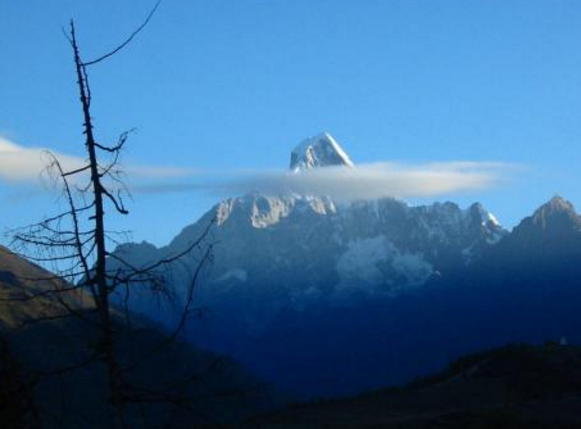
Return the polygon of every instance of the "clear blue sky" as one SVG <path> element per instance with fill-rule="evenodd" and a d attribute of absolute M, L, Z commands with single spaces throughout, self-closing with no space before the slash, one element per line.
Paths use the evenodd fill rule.
<path fill-rule="evenodd" d="M 95 122 L 101 141 L 114 140 L 119 132 L 134 127 L 138 129 L 125 156 L 127 163 L 215 169 L 254 168 L 287 168 L 290 150 L 298 141 L 324 130 L 333 134 L 357 164 L 378 161 L 423 162 L 465 160 L 519 163 L 527 168 L 492 190 L 448 197 L 464 206 L 478 199 L 509 227 L 557 192 L 581 206 L 581 2 L 552 0 L 413 1 L 357 0 L 164 0 L 147 29 L 124 52 L 91 70 Z M 139 24 L 150 9 L 153 1 L 105 0 L 1 0 L 0 5 L 0 97 L 0 136 L 22 145 L 48 147 L 66 153 L 82 155 L 81 123 L 71 53 L 61 30 L 74 17 L 85 58 L 94 57 L 110 49 Z M 214 204 L 217 198 L 193 192 L 149 195 L 135 193 L 130 219 L 116 220 L 112 226 L 135 230 L 135 238 L 163 244 Z M 2 182 L 0 188 L 2 203 L 0 227 L 14 227 L 50 212 L 50 200 L 29 193 L 31 189 Z"/>

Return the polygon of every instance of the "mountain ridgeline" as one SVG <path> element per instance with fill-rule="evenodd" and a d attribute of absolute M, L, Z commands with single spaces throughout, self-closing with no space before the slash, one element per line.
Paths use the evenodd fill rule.
<path fill-rule="evenodd" d="M 465 209 L 449 202 L 414 207 L 393 198 L 345 203 L 322 197 L 295 194 L 275 196 L 254 193 L 221 201 L 195 223 L 183 229 L 166 247 L 158 248 L 145 242 L 121 245 L 115 255 L 138 267 L 178 253 L 198 238 L 213 220 L 214 264 L 202 273 L 195 290 L 195 305 L 203 309 L 202 315 L 187 326 L 188 339 L 198 345 L 235 357 L 262 377 L 301 397 L 350 394 L 402 381 L 436 369 L 461 354 L 514 341 L 538 341 L 565 336 L 575 341 L 581 339 L 581 288 L 581 219 L 568 202 L 556 196 L 509 233 L 478 202 Z M 304 174 L 305 170 L 330 166 L 357 168 L 331 135 L 323 134 L 300 143 L 291 154 L 290 174 Z M 135 310 L 168 325 L 176 322 L 171 305 L 161 306 L 151 293 L 144 289 L 142 293 L 132 293 L 129 304 Z M 193 253 L 171 272 L 177 300 L 183 299 L 199 255 Z"/>

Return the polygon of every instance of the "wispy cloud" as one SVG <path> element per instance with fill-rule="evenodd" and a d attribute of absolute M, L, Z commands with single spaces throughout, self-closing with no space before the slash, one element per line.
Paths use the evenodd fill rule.
<path fill-rule="evenodd" d="M 338 200 L 374 199 L 384 197 L 415 198 L 432 197 L 470 191 L 481 191 L 499 184 L 516 166 L 502 163 L 458 161 L 412 165 L 401 163 L 379 163 L 359 165 L 353 168 L 337 167 L 316 168 L 296 174 L 285 170 L 256 170 L 216 171 L 188 170 L 170 167 L 124 165 L 123 169 L 129 179 L 128 188 L 133 193 L 199 192 L 224 197 L 252 192 L 258 192 L 268 195 L 296 194 L 331 197 Z M 34 182 L 39 180 L 49 161 L 45 148 L 27 148 L 0 137 L 0 179 L 9 182 Z M 83 158 L 51 151 L 66 170 L 76 169 L 87 164 Z"/>
<path fill-rule="evenodd" d="M 46 149 L 40 148 L 27 148 L 0 137 L 0 178 L 9 182 L 29 182 L 39 180 L 42 174 L 46 169 L 50 162 Z M 57 152 L 51 152 L 59 159 L 64 169 L 75 169 L 83 166 L 85 162 L 82 158 L 61 154 Z"/>
<path fill-rule="evenodd" d="M 7 139 L 0 137 L 0 179 L 13 183 L 33 183 L 40 180 L 51 160 L 49 153 L 56 157 L 64 170 L 68 171 L 77 169 L 86 165 L 86 160 L 81 157 L 66 154 L 40 147 L 25 147 L 17 144 Z M 127 174 L 133 177 L 142 178 L 168 178 L 184 176 L 191 173 L 186 170 L 177 168 L 167 167 L 142 166 L 128 164 L 124 169 Z"/>
<path fill-rule="evenodd" d="M 317 168 L 296 174 L 288 171 L 272 170 L 208 172 L 179 182 L 167 183 L 160 182 L 134 186 L 133 192 L 156 193 L 185 192 L 202 192 L 224 197 L 254 192 L 270 195 L 294 194 L 332 197 L 337 200 L 345 200 L 374 199 L 384 197 L 415 198 L 429 197 L 488 189 L 497 185 L 518 167 L 509 164 L 486 162 L 447 162 L 415 165 L 396 163 L 379 163 L 359 165 L 354 168 L 336 167 Z"/>
<path fill-rule="evenodd" d="M 461 192 L 484 190 L 497 184 L 512 167 L 507 164 L 466 162 L 451 162 L 445 163 L 414 165 L 394 163 L 379 163 L 360 165 L 354 168 L 330 167 L 314 169 L 297 174 L 285 172 L 259 172 L 252 174 L 244 174 L 237 178 L 216 184 L 214 189 L 218 191 L 242 193 L 255 190 L 267 194 L 278 194 L 291 193 L 317 195 L 325 195 L 340 200 L 374 199 L 384 197 L 398 197 L 403 198 L 430 197 Z"/>

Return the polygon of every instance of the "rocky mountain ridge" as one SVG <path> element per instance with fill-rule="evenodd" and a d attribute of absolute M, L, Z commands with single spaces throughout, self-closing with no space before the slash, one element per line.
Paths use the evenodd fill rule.
<path fill-rule="evenodd" d="M 195 301 L 203 314 L 188 326 L 188 340 L 215 351 L 236 357 L 263 377 L 301 395 L 354 393 L 382 384 L 404 381 L 462 353 L 512 340 L 535 339 L 572 329 L 562 324 L 568 314 L 574 327 L 578 319 L 567 310 L 581 295 L 574 286 L 581 278 L 581 220 L 570 203 L 556 196 L 510 232 L 504 229 L 492 214 L 477 203 L 463 209 L 451 202 L 414 206 L 392 198 L 346 202 L 306 195 L 270 196 L 254 193 L 221 201 L 195 223 L 183 229 L 166 247 L 158 248 L 147 243 L 124 245 L 117 249 L 117 256 L 137 266 L 176 254 L 200 237 L 204 230 L 214 221 L 208 241 L 213 243 L 214 264 L 197 279 Z M 291 157 L 291 170 L 300 159 L 309 161 L 289 174 L 302 174 L 303 169 L 324 168 L 328 165 L 356 169 L 335 140 L 325 135 L 301 143 Z M 151 293 L 132 294 L 130 307 L 168 325 L 174 323 L 172 306 L 160 306 Z M 171 273 L 177 300 L 190 284 L 200 253 L 192 252 Z M 535 305 L 542 303 L 561 315 L 546 319 Z M 424 358 L 424 353 L 433 354 L 433 359 Z M 468 328 L 477 332 L 471 338 Z"/>

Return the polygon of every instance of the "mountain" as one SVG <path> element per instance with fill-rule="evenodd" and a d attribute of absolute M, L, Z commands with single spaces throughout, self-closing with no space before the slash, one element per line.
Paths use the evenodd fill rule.
<path fill-rule="evenodd" d="M 571 294 L 573 299 L 581 291 L 578 286 L 581 275 L 581 217 L 576 212 L 572 204 L 560 197 L 554 197 L 535 211 L 532 216 L 527 217 L 508 235 L 495 246 L 485 251 L 479 259 L 466 270 L 458 271 L 445 281 L 455 284 L 470 283 L 479 285 L 489 293 L 504 295 L 512 294 L 519 295 L 526 291 L 532 296 L 523 305 L 530 303 L 530 299 L 534 296 L 533 292 L 552 294 Z"/>
<path fill-rule="evenodd" d="M 314 137 L 305 140 L 298 145 L 291 153 L 290 169 L 294 172 L 298 172 L 318 167 L 333 166 L 337 166 L 354 167 L 353 163 L 345 152 L 331 135 L 327 133 L 322 133 Z"/>
<path fill-rule="evenodd" d="M 418 375 L 432 372 L 452 359 L 467 353 L 516 341 L 538 342 L 565 337 L 573 344 L 581 344 L 581 232 L 578 227 L 580 217 L 569 203 L 552 199 L 497 243 L 485 249 L 469 263 L 431 277 L 421 288 L 389 298 L 379 297 L 343 307 L 322 306 L 309 311 L 288 311 L 277 318 L 263 335 L 248 347 L 260 356 L 261 373 L 267 377 L 277 377 L 281 384 L 303 393 L 316 392 L 323 395 L 350 394 L 375 388 L 382 384 L 402 383 Z M 292 360 L 286 357 L 292 349 Z"/>
<path fill-rule="evenodd" d="M 332 427 L 350 428 L 421 429 L 437 428 L 446 429 L 474 428 L 485 429 L 508 429 L 575 428 L 581 426 L 581 418 L 578 412 L 581 407 L 581 348 L 548 343 L 542 346 L 515 344 L 465 356 L 453 362 L 443 371 L 400 387 L 386 388 L 349 398 L 292 405 L 283 410 L 250 419 L 243 427 L 249 428 L 290 429 L 297 428 L 304 429 Z"/>
<path fill-rule="evenodd" d="M 14 408 L 31 398 L 40 421 L 40 427 L 73 427 L 100 428 L 107 424 L 105 375 L 103 365 L 91 361 L 71 371 L 62 371 L 63 368 L 74 367 L 87 360 L 98 337 L 97 329 L 90 322 L 93 313 L 89 313 L 86 298 L 77 293 L 59 295 L 78 313 L 90 323 L 81 322 L 77 317 L 62 317 L 63 311 L 53 295 L 45 293 L 54 288 L 54 282 L 64 283 L 51 273 L 0 246 L 0 377 L 0 427 L 37 427 L 30 421 L 24 425 L 25 418 Z M 271 406 L 270 389 L 240 365 L 228 358 L 200 349 L 181 341 L 170 343 L 146 359 L 141 359 L 168 336 L 164 329 L 143 318 L 134 318 L 134 330 L 128 330 L 119 312 L 113 312 L 117 338 L 116 351 L 119 364 L 123 367 L 131 365 L 132 369 L 125 372 L 125 378 L 140 389 L 158 391 L 163 386 L 179 386 L 183 395 L 197 409 L 194 414 L 180 410 L 175 416 L 176 428 L 180 422 L 212 424 L 240 418 Z M 150 423 L 167 417 L 167 405 L 147 404 L 147 418 Z M 126 405 L 127 427 L 142 426 L 141 414 L 134 406 Z M 23 396 L 19 403 L 10 402 L 15 394 Z M 20 411 L 30 413 L 30 407 Z"/>
<path fill-rule="evenodd" d="M 394 199 L 340 203 L 324 198 L 302 195 L 268 196 L 255 193 L 220 202 L 195 223 L 187 227 L 166 246 L 159 249 L 148 243 L 122 245 L 116 251 L 116 255 L 138 266 L 178 253 L 201 236 L 203 230 L 215 219 L 215 226 L 211 232 L 215 242 L 213 268 L 198 289 L 198 303 L 232 298 L 246 300 L 254 298 L 263 302 L 268 298 L 267 308 L 261 309 L 259 303 L 248 302 L 248 324 L 258 329 L 282 307 L 303 308 L 322 300 L 344 302 L 356 295 L 392 295 L 420 286 L 432 276 L 466 263 L 507 234 L 493 216 L 477 203 L 464 210 L 449 202 L 415 207 Z M 347 155 L 330 135 L 324 133 L 298 145 L 291 154 L 291 169 L 300 175 L 302 170 L 337 165 L 355 168 Z M 161 321 L 172 316 L 147 308 L 147 302 L 140 302 L 133 308 L 146 313 L 155 313 Z M 178 283 L 188 284 L 188 279 L 176 278 Z M 191 257 L 192 263 L 198 255 Z"/>
<path fill-rule="evenodd" d="M 142 266 L 178 253 L 195 241 L 212 222 L 211 241 L 215 242 L 212 268 L 203 273 L 196 287 L 195 303 L 203 310 L 203 315 L 188 327 L 190 339 L 197 344 L 239 359 L 266 378 L 280 383 L 290 390 L 314 393 L 350 392 L 387 380 L 386 376 L 356 373 L 343 380 L 330 370 L 325 379 L 306 372 L 297 377 L 292 366 L 281 370 L 281 364 L 294 360 L 296 351 L 289 352 L 294 340 L 278 338 L 282 334 L 292 336 L 292 326 L 311 319 L 308 348 L 317 353 L 323 345 L 317 343 L 318 315 L 342 318 L 341 311 L 355 312 L 377 302 L 390 302 L 398 297 L 421 292 L 430 281 L 466 267 L 508 233 L 478 202 L 463 210 L 451 201 L 416 207 L 392 198 L 347 203 L 308 195 L 291 195 L 271 196 L 253 193 L 220 202 L 195 223 L 185 228 L 166 247 L 158 248 L 146 242 L 122 245 L 116 251 L 116 256 L 136 266 Z M 290 174 L 302 174 L 306 170 L 338 165 L 347 168 L 357 168 L 331 135 L 324 133 L 299 144 L 291 153 Z M 168 325 L 175 323 L 173 308 L 160 306 L 149 292 L 130 296 L 131 308 Z M 177 296 L 184 296 L 200 255 L 194 252 L 173 268 L 171 275 Z M 328 353 L 341 353 L 342 343 Z"/>
<path fill-rule="evenodd" d="M 540 256 L 545 252 L 558 252 L 558 247 L 565 254 L 579 247 L 581 236 L 581 217 L 576 213 L 572 204 L 559 196 L 555 196 L 549 201 L 537 209 L 532 216 L 525 218 L 514 230 L 503 246 L 514 248 L 528 249 L 522 254 L 529 256 L 533 254 Z"/>

